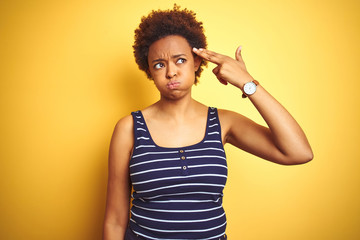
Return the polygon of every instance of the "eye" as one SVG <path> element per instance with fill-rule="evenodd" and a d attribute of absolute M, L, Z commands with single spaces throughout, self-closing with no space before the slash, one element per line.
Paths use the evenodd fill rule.
<path fill-rule="evenodd" d="M 158 63 L 154 65 L 155 70 L 156 69 L 159 69 L 165 66 L 164 65 L 163 63 Z"/>
<path fill-rule="evenodd" d="M 179 58 L 176 63 L 177 63 L 181 64 L 186 62 L 187 60 L 183 58 Z"/>

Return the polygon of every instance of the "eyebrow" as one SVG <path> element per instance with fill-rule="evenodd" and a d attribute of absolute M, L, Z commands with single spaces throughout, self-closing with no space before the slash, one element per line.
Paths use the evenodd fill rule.
<path fill-rule="evenodd" d="M 186 56 L 186 54 L 177 54 L 170 57 L 174 59 L 175 58 L 177 58 L 182 56 Z M 165 59 L 159 58 L 160 59 L 156 59 L 151 62 L 154 62 L 165 61 Z"/>

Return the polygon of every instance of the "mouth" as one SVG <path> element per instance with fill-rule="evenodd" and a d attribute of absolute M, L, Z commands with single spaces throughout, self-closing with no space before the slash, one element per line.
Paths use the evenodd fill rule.
<path fill-rule="evenodd" d="M 168 89 L 174 89 L 179 87 L 180 86 L 180 82 L 174 81 L 169 82 L 167 85 L 166 85 Z"/>

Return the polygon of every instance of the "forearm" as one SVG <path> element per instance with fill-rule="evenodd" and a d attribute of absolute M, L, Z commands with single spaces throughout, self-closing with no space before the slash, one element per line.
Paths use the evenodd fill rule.
<path fill-rule="evenodd" d="M 270 130 L 273 141 L 279 151 L 288 158 L 294 160 L 294 162 L 306 162 L 312 159 L 313 156 L 311 148 L 303 131 L 297 122 L 285 108 L 260 85 L 259 85 L 255 94 L 249 96 L 249 98 L 261 115 L 267 124 Z"/>
<path fill-rule="evenodd" d="M 123 240 L 125 235 L 126 227 L 123 226 L 118 224 L 109 223 L 105 222 L 104 225 L 103 236 L 103 240 Z"/>
<path fill-rule="evenodd" d="M 113 191 L 109 190 L 105 215 L 103 226 L 103 240 L 123 240 L 129 221 L 130 196 L 130 189 L 126 182 L 127 187 L 125 194 L 115 194 Z M 111 180 L 109 184 L 109 189 L 112 189 L 113 185 Z M 124 180 L 118 179 L 120 181 L 125 182 Z M 126 188 L 126 186 L 123 186 L 123 189 Z"/>
<path fill-rule="evenodd" d="M 251 137 L 243 135 L 237 126 L 242 120 L 234 120 L 238 117 L 230 118 L 230 125 L 236 128 L 230 128 L 228 138 L 229 142 L 254 154 L 278 163 L 287 164 L 297 164 L 306 162 L 312 159 L 312 151 L 304 133 L 301 128 L 295 120 L 280 103 L 277 102 L 263 87 L 259 85 L 256 92 L 249 97 L 268 125 L 269 129 L 257 126 L 247 122 L 246 130 L 250 133 Z M 241 47 L 238 47 L 235 54 L 236 59 L 204 49 L 194 49 L 193 51 L 199 56 L 217 65 L 213 70 L 213 72 L 221 83 L 226 84 L 230 83 L 236 87 L 243 90 L 245 84 L 254 80 L 247 71 L 241 55 Z"/>

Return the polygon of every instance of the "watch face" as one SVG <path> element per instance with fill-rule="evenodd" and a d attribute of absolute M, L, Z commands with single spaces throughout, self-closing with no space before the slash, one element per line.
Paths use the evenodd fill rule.
<path fill-rule="evenodd" d="M 245 84 L 243 90 L 246 93 L 244 94 L 250 95 L 254 94 L 256 90 L 256 84 L 253 82 L 249 82 Z"/>

